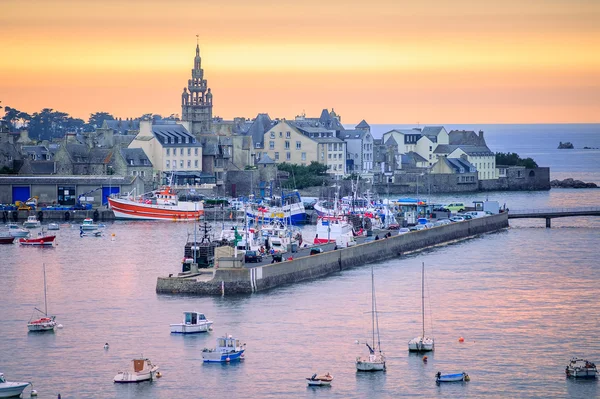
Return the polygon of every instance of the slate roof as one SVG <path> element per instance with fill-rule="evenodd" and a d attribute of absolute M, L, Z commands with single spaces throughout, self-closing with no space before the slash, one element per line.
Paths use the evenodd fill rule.
<path fill-rule="evenodd" d="M 311 139 L 315 141 L 318 143 L 343 143 L 344 141 L 335 137 L 316 137 L 314 138 Z"/>
<path fill-rule="evenodd" d="M 422 129 L 421 133 L 426 136 L 438 136 L 444 128 L 443 126 L 427 126 Z"/>
<path fill-rule="evenodd" d="M 389 136 L 389 138 L 385 141 L 384 145 L 389 146 L 393 146 L 393 145 L 397 146 L 398 144 L 396 140 L 395 140 L 393 136 Z"/>
<path fill-rule="evenodd" d="M 151 162 L 142 148 L 121 148 L 120 151 L 128 166 L 146 166 L 153 167 Z M 133 164 L 130 162 L 133 161 Z"/>
<path fill-rule="evenodd" d="M 449 154 L 459 148 L 464 152 L 469 155 L 476 156 L 492 156 L 495 154 L 486 146 L 461 145 L 449 145 L 439 144 L 433 152 L 436 154 Z"/>
<path fill-rule="evenodd" d="M 449 154 L 457 148 L 459 147 L 458 145 L 440 144 L 434 149 L 433 153 L 438 154 Z"/>
<path fill-rule="evenodd" d="M 85 144 L 75 143 L 68 143 L 64 146 L 69 155 L 73 163 L 88 163 L 88 156 L 89 148 Z"/>
<path fill-rule="evenodd" d="M 409 164 L 414 165 L 418 162 L 428 162 L 428 161 L 417 153 L 415 152 L 411 151 L 405 154 L 401 154 L 401 162 L 404 164 Z"/>
<path fill-rule="evenodd" d="M 446 160 L 447 164 L 452 168 L 454 169 L 456 173 L 470 173 L 472 169 L 474 173 L 476 170 L 475 166 L 466 160 L 461 158 L 449 158 L 445 157 L 442 159 Z"/>
<path fill-rule="evenodd" d="M 274 164 L 275 162 L 271 159 L 267 153 L 263 153 L 262 156 L 262 158 L 256 163 L 259 164 Z"/>
<path fill-rule="evenodd" d="M 484 146 L 486 145 L 485 141 L 482 136 L 481 138 L 475 131 L 457 130 L 453 130 L 449 132 L 449 144 L 456 145 L 467 145 Z"/>
<path fill-rule="evenodd" d="M 29 161 L 29 168 L 32 174 L 37 175 L 49 175 L 55 173 L 55 161 Z"/>
<path fill-rule="evenodd" d="M 370 129 L 370 125 L 363 119 L 358 125 L 356 125 L 355 129 Z"/>
<path fill-rule="evenodd" d="M 342 132 L 340 132 L 339 138 L 343 139 L 344 140 L 360 140 L 364 139 L 365 136 L 369 134 L 369 132 L 365 130 L 346 130 Z"/>
<path fill-rule="evenodd" d="M 33 156 L 35 160 L 45 160 L 46 157 L 49 153 L 48 149 L 45 146 L 41 145 L 34 145 L 32 146 L 22 146 L 21 149 L 23 155 L 26 156 Z"/>
<path fill-rule="evenodd" d="M 88 159 L 89 164 L 108 164 L 112 157 L 113 153 L 113 149 L 103 148 L 93 148 L 89 150 Z"/>
<path fill-rule="evenodd" d="M 252 137 L 253 146 L 256 146 L 256 143 L 260 143 L 262 145 L 264 138 L 264 134 L 273 126 L 273 122 L 267 113 L 259 113 L 250 126 L 245 134 Z"/>
<path fill-rule="evenodd" d="M 111 120 L 105 120 L 107 128 L 114 130 L 117 134 L 126 134 L 130 130 L 139 131 L 140 119 L 133 119 L 119 120 L 113 119 Z"/>
<path fill-rule="evenodd" d="M 152 125 L 152 132 L 163 147 L 199 147 L 202 145 L 197 142 L 195 137 L 188 132 L 183 125 L 172 122 L 162 121 L 161 123 Z"/>

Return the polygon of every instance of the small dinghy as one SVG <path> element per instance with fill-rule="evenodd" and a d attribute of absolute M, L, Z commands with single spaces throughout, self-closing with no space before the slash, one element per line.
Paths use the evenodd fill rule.
<path fill-rule="evenodd" d="M 135 383 L 145 381 L 151 381 L 159 377 L 158 366 L 154 365 L 148 358 L 139 358 L 131 360 L 131 368 L 127 371 L 119 371 L 117 375 L 113 378 L 115 383 Z"/>
<path fill-rule="evenodd" d="M 463 372 L 464 373 L 448 374 L 442 374 L 439 371 L 436 375 L 436 383 L 447 382 L 469 381 L 471 379 L 470 378 L 467 373 Z"/>
<path fill-rule="evenodd" d="M 14 382 L 6 381 L 4 377 L 3 373 L 0 373 L 0 398 L 19 397 L 23 391 L 31 382 Z"/>
<path fill-rule="evenodd" d="M 333 376 L 329 373 L 324 374 L 326 375 L 320 375 L 320 376 L 315 373 L 314 375 L 309 378 L 306 378 L 307 382 L 309 386 L 330 386 L 333 379 Z"/>
<path fill-rule="evenodd" d="M 57 223 L 49 223 L 47 229 L 50 230 L 60 230 L 60 225 Z"/>
<path fill-rule="evenodd" d="M 567 366 L 565 370 L 567 377 L 580 378 L 595 378 L 597 374 L 597 368 L 595 364 L 587 360 L 573 357 Z"/>

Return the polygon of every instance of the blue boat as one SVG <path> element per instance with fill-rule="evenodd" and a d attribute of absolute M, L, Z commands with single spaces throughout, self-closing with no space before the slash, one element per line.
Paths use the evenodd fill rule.
<path fill-rule="evenodd" d="M 217 338 L 217 346 L 213 349 L 205 348 L 202 352 L 202 357 L 204 362 L 228 363 L 227 362 L 244 360 L 245 344 L 240 344 L 239 340 L 234 338 L 230 335 Z"/>
<path fill-rule="evenodd" d="M 470 378 L 467 373 L 463 372 L 464 373 L 448 374 L 442 374 L 439 371 L 436 375 L 436 383 L 447 382 L 469 381 L 471 379 Z"/>
<path fill-rule="evenodd" d="M 282 193 L 281 197 L 275 197 L 265 200 L 258 204 L 254 204 L 250 203 L 246 204 L 246 213 L 249 220 L 258 223 L 269 223 L 282 220 L 293 225 L 302 224 L 306 223 L 306 214 L 303 201 L 298 191 L 294 191 L 289 193 Z"/>

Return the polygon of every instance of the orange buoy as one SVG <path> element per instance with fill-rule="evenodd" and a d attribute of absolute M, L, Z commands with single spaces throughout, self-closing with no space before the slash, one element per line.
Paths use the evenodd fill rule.
<path fill-rule="evenodd" d="M 428 359 L 428 357 L 427 356 L 423 356 L 423 359 L 422 359 L 424 363 L 426 363 Z"/>
<path fill-rule="evenodd" d="M 459 337 L 458 341 L 461 343 L 465 342 L 464 341 L 464 338 L 463 337 Z"/>

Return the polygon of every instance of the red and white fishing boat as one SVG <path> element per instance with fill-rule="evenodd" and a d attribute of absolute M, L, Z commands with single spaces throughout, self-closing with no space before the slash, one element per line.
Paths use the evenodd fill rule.
<path fill-rule="evenodd" d="M 39 235 L 38 237 L 34 238 L 20 238 L 18 242 L 22 245 L 37 246 L 51 246 L 53 245 L 56 238 L 56 236 L 54 235 Z"/>
<path fill-rule="evenodd" d="M 113 198 L 109 197 L 108 202 L 115 215 L 116 219 L 160 220 L 191 221 L 196 220 L 204 214 L 203 202 L 180 201 L 176 192 L 169 186 L 164 186 L 159 190 L 152 192 L 152 196 L 148 197 L 141 196 L 137 197 Z"/>
<path fill-rule="evenodd" d="M 334 243 L 343 240 L 347 240 L 355 235 L 353 231 L 353 227 L 345 217 L 327 216 L 317 218 L 316 235 L 313 244 L 319 244 Z"/>

